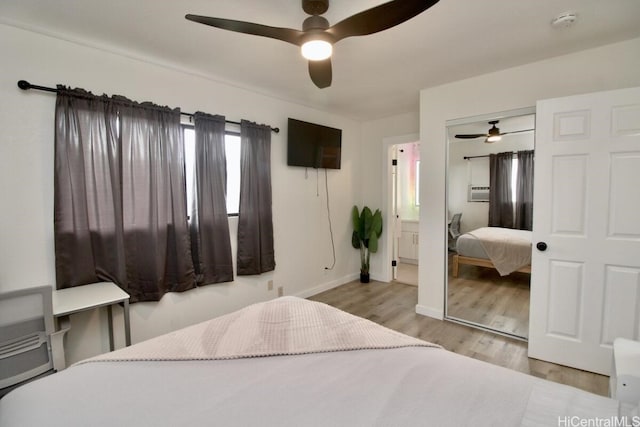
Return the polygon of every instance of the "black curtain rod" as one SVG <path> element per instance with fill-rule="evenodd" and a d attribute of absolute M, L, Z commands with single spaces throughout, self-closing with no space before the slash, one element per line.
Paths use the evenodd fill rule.
<path fill-rule="evenodd" d="M 477 158 L 483 158 L 491 156 L 489 155 L 479 155 L 477 156 L 466 156 L 462 158 L 465 160 L 467 160 Z"/>
<path fill-rule="evenodd" d="M 17 84 L 20 89 L 25 90 L 34 89 L 49 92 L 57 93 L 59 91 L 55 88 L 54 88 L 37 85 L 32 84 L 25 80 L 19 80 Z M 226 123 L 238 125 L 242 123 L 235 121 L 226 120 Z M 271 131 L 275 133 L 279 133 L 279 128 L 275 127 L 270 127 Z M 192 117 L 195 115 L 192 113 L 181 112 L 180 114 L 187 116 Z"/>

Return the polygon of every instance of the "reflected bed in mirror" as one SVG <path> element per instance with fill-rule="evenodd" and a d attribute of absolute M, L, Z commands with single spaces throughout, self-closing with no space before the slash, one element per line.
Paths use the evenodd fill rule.
<path fill-rule="evenodd" d="M 446 319 L 526 340 L 529 327 L 529 307 L 532 203 L 533 179 L 532 172 L 534 143 L 535 107 L 450 121 L 447 124 L 448 150 L 447 181 L 447 203 L 449 215 L 448 276 L 446 287 Z M 497 240 L 515 245 L 504 248 L 496 243 L 492 236 L 497 236 Z M 457 229 L 453 233 L 451 227 L 457 217 Z"/>

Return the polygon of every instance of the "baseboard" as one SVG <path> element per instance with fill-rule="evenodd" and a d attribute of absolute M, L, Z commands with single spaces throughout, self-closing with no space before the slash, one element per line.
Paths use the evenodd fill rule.
<path fill-rule="evenodd" d="M 355 274 L 351 274 L 335 280 L 321 284 L 309 289 L 305 290 L 294 295 L 294 296 L 302 298 L 307 298 L 315 295 L 332 289 L 360 278 L 359 273 Z"/>
<path fill-rule="evenodd" d="M 422 315 L 440 320 L 444 320 L 444 314 L 443 310 L 436 309 L 418 304 L 417 304 L 415 308 L 416 313 Z"/>

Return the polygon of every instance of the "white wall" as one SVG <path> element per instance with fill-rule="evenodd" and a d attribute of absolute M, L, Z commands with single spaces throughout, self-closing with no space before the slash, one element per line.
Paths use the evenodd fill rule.
<path fill-rule="evenodd" d="M 444 312 L 444 299 L 446 227 L 445 184 L 446 142 L 445 123 L 450 120 L 534 106 L 537 100 L 612 89 L 640 86 L 640 39 L 634 39 L 501 71 L 428 89 L 421 90 L 420 103 L 421 177 L 421 196 L 420 235 L 419 290 L 418 313 L 441 318 Z M 432 252 L 423 251 L 422 247 L 443 248 Z"/>
<path fill-rule="evenodd" d="M 251 303 L 276 297 L 276 291 L 267 291 L 267 281 L 272 278 L 276 287 L 283 286 L 286 295 L 307 296 L 356 278 L 359 270 L 358 254 L 350 245 L 351 227 L 349 214 L 352 204 L 361 202 L 361 124 L 352 120 L 258 94 L 164 66 L 153 64 L 6 26 L 0 26 L 0 84 L 2 96 L 0 103 L 0 175 L 2 208 L 0 212 L 0 291 L 45 284 L 55 285 L 53 234 L 53 138 L 55 94 L 34 91 L 24 92 L 16 87 L 17 80 L 24 79 L 38 85 L 53 86 L 60 83 L 89 90 L 96 94 L 121 94 L 138 101 L 152 101 L 158 104 L 181 108 L 187 112 L 203 111 L 223 115 L 232 120 L 246 119 L 279 127 L 282 132 L 272 135 L 272 175 L 276 268 L 275 272 L 253 277 L 242 277 L 230 284 L 211 285 L 182 293 L 167 293 L 159 303 L 138 303 L 131 306 L 132 341 L 135 342 L 228 312 Z M 328 227 L 323 173 L 286 166 L 286 140 L 287 116 L 343 129 L 342 169 L 327 171 L 337 261 L 334 270 L 325 270 L 333 262 Z M 103 312 L 72 315 L 72 328 L 67 338 L 67 355 L 70 362 L 108 350 L 108 341 Z M 120 346 L 124 340 L 120 324 L 116 324 L 116 342 Z M 231 220 L 234 250 L 236 221 Z"/>

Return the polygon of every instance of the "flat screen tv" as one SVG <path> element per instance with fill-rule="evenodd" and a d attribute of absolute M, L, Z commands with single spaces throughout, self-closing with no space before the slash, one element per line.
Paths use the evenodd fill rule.
<path fill-rule="evenodd" d="M 290 166 L 298 166 L 315 168 L 340 169 L 341 159 L 341 142 L 342 130 L 289 118 L 288 121 L 288 147 L 287 164 Z"/>

